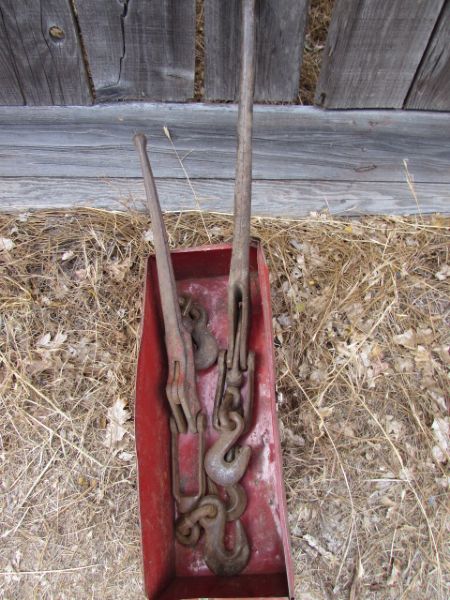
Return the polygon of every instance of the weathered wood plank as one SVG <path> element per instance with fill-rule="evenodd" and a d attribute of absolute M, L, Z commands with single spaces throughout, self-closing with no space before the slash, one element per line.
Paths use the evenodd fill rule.
<path fill-rule="evenodd" d="M 417 74 L 406 103 L 406 108 L 411 109 L 450 111 L 450 1 L 447 0 L 444 5 L 439 20 Z"/>
<path fill-rule="evenodd" d="M 25 103 L 23 95 L 20 89 L 20 86 L 15 69 L 14 60 L 9 43 L 3 18 L 2 9 L 0 4 L 0 105 L 22 105 Z"/>
<path fill-rule="evenodd" d="M 257 180 L 253 183 L 252 210 L 254 215 L 301 217 L 312 211 L 327 209 L 333 214 L 408 214 L 437 212 L 450 213 L 450 190 L 447 184 L 416 184 L 417 203 L 406 183 L 379 183 L 306 181 L 265 181 Z M 146 202 L 142 179 L 126 178 L 97 179 L 73 178 L 0 178 L 0 210 L 4 211 L 81 206 L 120 210 L 136 209 L 146 211 Z M 157 185 L 162 206 L 165 211 L 200 209 L 210 211 L 231 212 L 233 206 L 234 184 L 233 180 L 191 180 L 197 196 L 196 200 L 187 181 L 178 179 L 157 179 Z"/>
<path fill-rule="evenodd" d="M 316 104 L 329 108 L 402 108 L 442 7 L 445 0 L 336 0 L 329 32 L 320 76 L 316 92 Z"/>
<path fill-rule="evenodd" d="M 255 97 L 255 101 L 292 101 L 298 97 L 300 69 L 309 0 L 258 0 L 256 4 L 257 26 L 257 55 Z M 205 0 L 205 95 L 208 100 L 233 100 L 237 98 L 239 74 L 239 58 L 241 22 L 240 0 Z"/>
<path fill-rule="evenodd" d="M 190 178 L 234 179 L 235 169 L 237 108 L 233 105 L 119 103 L 90 107 L 0 108 L 0 176 L 139 177 L 140 170 L 132 139 L 135 132 L 142 130 L 149 136 L 149 148 L 156 177 L 185 178 L 184 172 L 173 149 L 162 128 L 167 126 Z M 405 181 L 404 159 L 415 182 L 450 183 L 450 114 L 401 111 L 324 111 L 309 106 L 255 106 L 253 179 L 276 179 L 350 181 Z"/>
<path fill-rule="evenodd" d="M 91 103 L 91 96 L 77 33 L 69 0 L 24 0 L 20 2 L 13 0 L 2 0 L 0 9 L 5 31 L 22 97 L 20 104 L 37 105 L 69 105 L 73 104 L 84 105 Z"/>
<path fill-rule="evenodd" d="M 97 100 L 101 101 L 114 100 L 147 99 L 161 101 L 183 101 L 193 98 L 195 58 L 195 0 L 154 0 L 150 1 L 110 0 L 76 0 L 79 23 L 88 57 Z"/>

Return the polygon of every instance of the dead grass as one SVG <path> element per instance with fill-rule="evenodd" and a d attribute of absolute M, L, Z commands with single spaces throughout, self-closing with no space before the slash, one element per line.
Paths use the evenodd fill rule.
<path fill-rule="evenodd" d="M 311 0 L 305 37 L 301 70 L 298 103 L 305 105 L 313 105 L 316 86 L 319 75 L 331 17 L 334 0 Z M 196 0 L 196 29 L 195 52 L 195 72 L 194 99 L 201 102 L 204 98 L 205 53 L 204 30 L 205 23 L 204 16 L 204 0 Z"/>
<path fill-rule="evenodd" d="M 195 70 L 194 93 L 194 99 L 198 101 L 202 101 L 205 93 L 204 86 L 205 64 L 205 52 L 204 29 L 205 18 L 204 13 L 204 0 L 196 0 L 196 27 L 195 50 Z"/>
<path fill-rule="evenodd" d="M 306 105 L 313 105 L 315 92 L 322 62 L 323 52 L 325 47 L 329 25 L 331 20 L 332 11 L 334 0 L 311 0 L 308 18 L 307 31 L 306 31 L 301 71 L 300 80 L 299 103 Z"/>
<path fill-rule="evenodd" d="M 448 436 L 449 304 L 449 219 L 369 218 L 348 222 L 317 214 L 299 222 L 254 218 L 252 233 L 262 239 L 271 268 L 278 382 L 278 406 L 282 432 L 289 515 L 297 577 L 297 599 L 350 598 L 445 598 L 448 579 Z M 108 410 L 120 397 L 132 405 L 144 260 L 152 245 L 143 238 L 150 224 L 143 215 L 80 209 L 0 216 L 0 304 L 1 500 L 0 595 L 5 598 L 142 598 L 133 427 L 129 420 L 120 450 L 113 452 L 105 445 Z M 192 246 L 208 240 L 202 219 L 193 213 L 167 217 L 172 246 Z M 203 220 L 214 243 L 231 239 L 231 218 L 204 214 Z"/>

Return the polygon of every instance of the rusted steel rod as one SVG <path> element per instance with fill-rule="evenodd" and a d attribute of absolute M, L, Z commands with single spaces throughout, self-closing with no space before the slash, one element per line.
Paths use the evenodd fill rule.
<path fill-rule="evenodd" d="M 188 430 L 194 434 L 197 430 L 196 416 L 201 411 L 196 389 L 195 368 L 191 335 L 184 326 L 181 313 L 165 226 L 154 179 L 146 148 L 147 140 L 145 134 L 139 133 L 134 136 L 134 142 L 140 159 L 147 199 L 151 217 L 160 292 L 165 331 L 165 342 L 168 358 L 168 380 L 166 388 L 167 395 L 179 433 Z"/>
<path fill-rule="evenodd" d="M 235 189 L 234 200 L 234 231 L 228 293 L 228 352 L 227 357 L 228 369 L 232 366 L 234 352 L 238 350 L 240 368 L 245 371 L 247 367 L 247 342 L 248 338 L 250 301 L 249 292 L 249 254 L 252 174 L 252 144 L 253 104 L 255 81 L 255 0 L 242 0 L 242 28 L 240 81 L 238 123 L 238 138 Z M 242 322 L 240 340 L 237 340 L 238 321 Z"/>

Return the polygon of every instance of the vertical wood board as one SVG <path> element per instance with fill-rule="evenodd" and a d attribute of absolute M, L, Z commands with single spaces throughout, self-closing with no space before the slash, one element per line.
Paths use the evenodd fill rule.
<path fill-rule="evenodd" d="M 195 46 L 195 0 L 76 0 L 77 14 L 84 45 L 86 50 L 97 101 L 126 100 L 185 101 L 192 98 L 194 93 Z"/>
<path fill-rule="evenodd" d="M 9 43 L 3 18 L 3 12 L 0 4 L 0 105 L 8 105 L 12 106 L 24 104 L 24 99 L 17 76 L 13 56 Z"/>
<path fill-rule="evenodd" d="M 316 92 L 316 104 L 328 108 L 402 108 L 407 95 L 445 0 L 336 0 L 331 21 L 322 67 Z"/>
<path fill-rule="evenodd" d="M 40 105 L 86 105 L 91 103 L 91 94 L 76 27 L 69 0 L 22 0 L 18 2 L 14 0 L 1 0 L 0 7 L 3 26 L 0 30 L 0 35 L 7 35 L 0 43 L 1 48 L 9 47 L 11 66 L 6 69 L 7 74 L 14 70 L 22 99 L 17 92 L 10 98 L 6 97 L 6 104 L 15 99 L 17 104 Z M 2 59 L 2 80 L 5 72 Z"/>
<path fill-rule="evenodd" d="M 446 0 L 437 26 L 433 34 L 407 100 L 406 108 L 411 109 L 450 111 L 450 0 Z"/>
<path fill-rule="evenodd" d="M 256 0 L 256 15 L 257 55 L 255 97 L 255 101 L 294 101 L 298 95 L 301 60 L 309 0 Z M 240 39 L 241 33 L 241 17 L 240 0 L 205 0 L 205 95 L 208 100 L 236 100 L 238 95 Z"/>

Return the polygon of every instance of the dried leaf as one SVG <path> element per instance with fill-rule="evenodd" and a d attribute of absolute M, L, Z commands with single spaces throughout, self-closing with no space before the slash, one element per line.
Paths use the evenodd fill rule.
<path fill-rule="evenodd" d="M 152 230 L 150 228 L 143 233 L 143 240 L 146 242 L 154 243 L 154 235 Z"/>
<path fill-rule="evenodd" d="M 418 344 L 429 344 L 433 342 L 434 337 L 435 337 L 432 329 L 430 328 L 418 328 L 416 332 L 416 340 Z"/>
<path fill-rule="evenodd" d="M 118 454 L 118 458 L 126 462 L 132 461 L 135 455 L 129 452 L 123 451 Z"/>
<path fill-rule="evenodd" d="M 433 348 L 433 352 L 435 352 L 446 366 L 450 366 L 450 346 L 444 346 L 444 345 L 439 347 Z"/>
<path fill-rule="evenodd" d="M 387 434 L 393 437 L 398 440 L 403 432 L 403 424 L 395 419 L 392 415 L 386 415 L 385 422 L 385 426 Z"/>
<path fill-rule="evenodd" d="M 128 410 L 126 401 L 119 397 L 115 402 L 108 410 L 107 414 L 108 424 L 106 429 L 104 445 L 111 450 L 122 450 L 122 441 L 127 430 L 124 425 L 131 417 L 130 411 Z"/>
<path fill-rule="evenodd" d="M 292 321 L 291 317 L 286 313 L 280 314 L 277 318 L 278 323 L 283 327 L 289 327 L 292 325 Z"/>
<path fill-rule="evenodd" d="M 60 348 L 64 343 L 67 339 L 67 335 L 62 332 L 57 332 L 53 339 L 50 333 L 45 334 L 39 338 L 36 345 L 40 348 L 44 348 L 48 350 L 55 350 Z"/>
<path fill-rule="evenodd" d="M 317 410 L 318 413 L 321 418 L 324 419 L 330 416 L 333 412 L 333 407 L 319 407 Z"/>
<path fill-rule="evenodd" d="M 8 238 L 0 237 L 0 251 L 9 251 L 13 249 L 15 245 L 13 241 L 12 240 Z"/>
<path fill-rule="evenodd" d="M 72 259 L 75 255 L 75 253 L 71 250 L 70 250 L 63 253 L 62 258 L 61 260 L 64 262 Z"/>
<path fill-rule="evenodd" d="M 122 261 L 114 261 L 107 265 L 107 270 L 115 281 L 122 282 L 129 271 L 131 267 L 132 263 L 131 258 L 127 258 Z"/>
<path fill-rule="evenodd" d="M 396 372 L 403 373 L 412 373 L 414 370 L 414 364 L 412 359 L 407 357 L 400 357 L 394 357 L 394 368 Z"/>
<path fill-rule="evenodd" d="M 288 444 L 301 447 L 305 445 L 305 440 L 301 435 L 294 433 L 294 431 L 288 427 L 284 425 L 282 421 L 279 422 L 280 428 L 280 434 L 282 441 Z"/>
<path fill-rule="evenodd" d="M 317 367 L 312 370 L 309 379 L 312 384 L 319 385 L 327 380 L 327 371 L 326 367 L 323 363 L 319 363 Z"/>
<path fill-rule="evenodd" d="M 394 343 L 395 343 L 409 349 L 415 349 L 417 346 L 416 335 L 413 329 L 410 329 L 402 334 L 394 335 L 393 338 Z"/>
<path fill-rule="evenodd" d="M 439 270 L 439 271 L 435 273 L 435 277 L 440 281 L 444 281 L 446 278 L 450 276 L 450 265 L 446 264 Z"/>
<path fill-rule="evenodd" d="M 448 417 L 442 418 L 438 417 L 435 418 L 431 427 L 432 428 L 434 437 L 437 443 L 432 449 L 432 453 L 435 460 L 441 463 L 446 463 L 449 457 L 450 441 L 450 418 Z"/>

